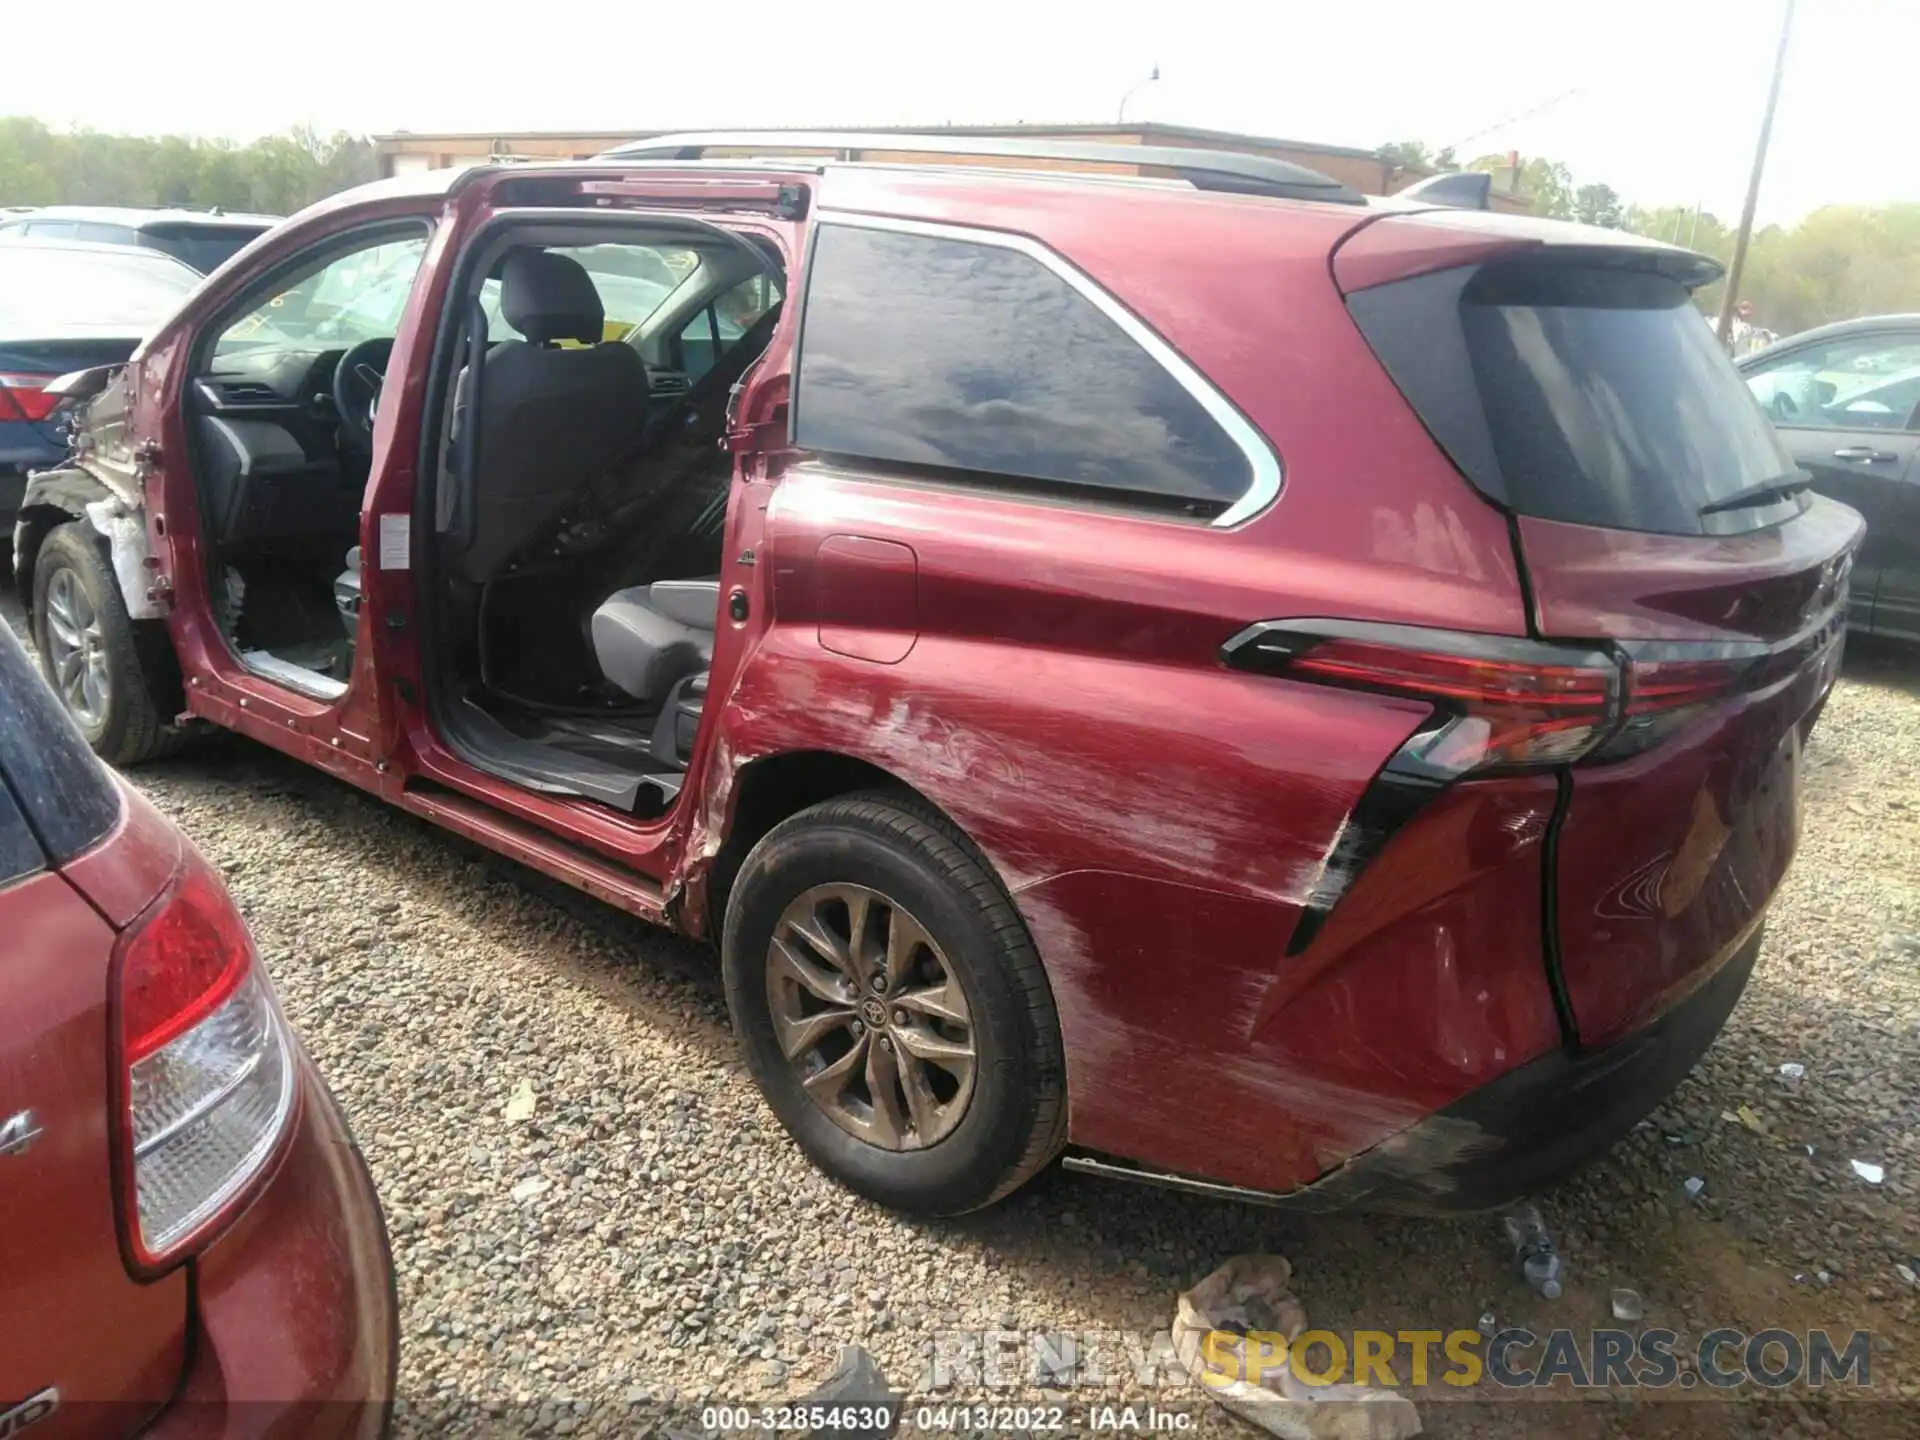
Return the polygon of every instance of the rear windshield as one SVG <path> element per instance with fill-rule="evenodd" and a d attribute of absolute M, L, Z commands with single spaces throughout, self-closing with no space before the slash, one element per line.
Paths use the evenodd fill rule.
<path fill-rule="evenodd" d="M 210 273 L 264 231 L 259 227 L 180 225 L 150 225 L 141 231 L 141 242 L 146 246 L 164 251 L 204 274 Z"/>
<path fill-rule="evenodd" d="M 1402 390 L 1469 479 L 1481 490 L 1521 515 L 1595 526 L 1676 534 L 1726 533 L 1779 522 L 1806 502 L 1765 494 L 1767 485 L 1795 477 L 1795 467 L 1681 283 L 1652 273 L 1562 265 L 1494 264 L 1380 287 L 1349 297 L 1356 318 Z M 1717 509 L 1715 503 L 1750 494 L 1764 502 Z"/>

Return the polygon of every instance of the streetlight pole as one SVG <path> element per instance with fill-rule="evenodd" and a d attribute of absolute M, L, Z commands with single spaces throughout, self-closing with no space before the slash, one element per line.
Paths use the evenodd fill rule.
<path fill-rule="evenodd" d="M 1782 82 L 1794 15 L 1796 0 L 1786 0 L 1773 74 L 1760 130 L 1741 220 L 1728 272 L 1717 328 L 1718 337 L 1723 347 L 1728 344 L 1753 225 L 1772 127 Z"/>
<path fill-rule="evenodd" d="M 1160 77 L 1159 67 L 1155 63 L 1147 77 L 1137 82 L 1124 93 L 1120 101 L 1115 123 L 1124 123 L 1126 105 L 1139 90 L 1148 84 L 1159 81 Z"/>

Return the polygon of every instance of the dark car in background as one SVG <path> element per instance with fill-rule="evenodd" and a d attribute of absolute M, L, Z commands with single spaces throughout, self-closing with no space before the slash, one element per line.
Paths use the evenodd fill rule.
<path fill-rule="evenodd" d="M 208 1435 L 375 1436 L 385 1428 L 393 1386 L 397 1335 L 388 1243 L 371 1180 L 342 1118 L 281 1010 L 247 928 L 217 873 L 173 824 L 96 760 L 10 630 L 0 623 L 0 1034 L 0 1235 L 5 1235 L 5 1306 L 0 1309 L 0 1434 L 179 1437 Z M 97 628 L 70 607 L 66 618 L 87 645 Z"/>
<path fill-rule="evenodd" d="M 67 453 L 61 426 L 53 415 L 59 401 L 45 387 L 62 374 L 126 361 L 144 336 L 168 317 L 200 282 L 198 272 L 160 252 L 93 244 L 28 242 L 0 245 L 0 526 L 9 526 L 18 508 L 28 469 L 52 465 Z"/>
<path fill-rule="evenodd" d="M 1859 511 L 1869 526 L 1855 563 L 1849 624 L 1858 631 L 1920 643 L 1920 314 L 1866 317 L 1832 324 L 1789 337 L 1736 362 L 1752 393 L 1771 417 L 1788 451 L 1812 479 L 1812 488 Z"/>
<path fill-rule="evenodd" d="M 73 241 L 150 249 L 172 256 L 201 274 L 209 273 L 254 239 L 280 222 L 281 217 L 191 210 L 92 206 L 49 206 L 0 221 L 0 243 L 15 241 Z"/>

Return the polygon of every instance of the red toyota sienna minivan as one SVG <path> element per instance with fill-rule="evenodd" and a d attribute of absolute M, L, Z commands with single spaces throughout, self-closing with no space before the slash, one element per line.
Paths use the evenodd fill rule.
<path fill-rule="evenodd" d="M 0 629 L 0 1047 L 0 1437 L 371 1437 L 385 1431 L 396 1361 L 395 1305 L 385 1230 L 370 1179 L 339 1113 L 282 1014 L 248 932 L 218 876 L 178 830 L 95 759 L 4 623 Z"/>
<path fill-rule="evenodd" d="M 100 754 L 130 764 L 213 724 L 236 730 L 648 919 L 718 941 L 732 1016 L 767 1102 L 814 1161 L 865 1195 L 914 1211 L 986 1205 L 1049 1164 L 1304 1205 L 1484 1206 L 1539 1185 L 1625 1134 L 1695 1063 L 1739 997 L 1797 835 L 1799 754 L 1834 677 L 1858 515 L 1807 490 L 1691 299 L 1719 270 L 1708 258 L 1624 233 L 1356 192 L 1274 159 L 1199 149 L 981 137 L 772 133 L 652 138 L 583 164 L 501 165 L 397 178 L 321 202 L 224 267 L 117 373 L 55 387 L 85 405 L 72 463 L 30 481 L 14 548 L 50 675 Z M 58 627 L 77 594 L 113 639 L 98 677 Z"/>

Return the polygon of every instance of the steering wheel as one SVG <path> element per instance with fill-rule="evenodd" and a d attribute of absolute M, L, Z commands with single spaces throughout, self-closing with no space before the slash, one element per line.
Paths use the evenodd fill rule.
<path fill-rule="evenodd" d="M 1771 408 L 1776 418 L 1783 420 L 1792 420 L 1798 415 L 1798 405 L 1785 391 L 1779 391 L 1772 396 Z"/>
<path fill-rule="evenodd" d="M 395 341 L 390 337 L 378 337 L 357 343 L 344 352 L 334 370 L 332 388 L 342 436 L 350 447 L 364 453 L 371 453 L 372 434 L 385 372 Z"/>

